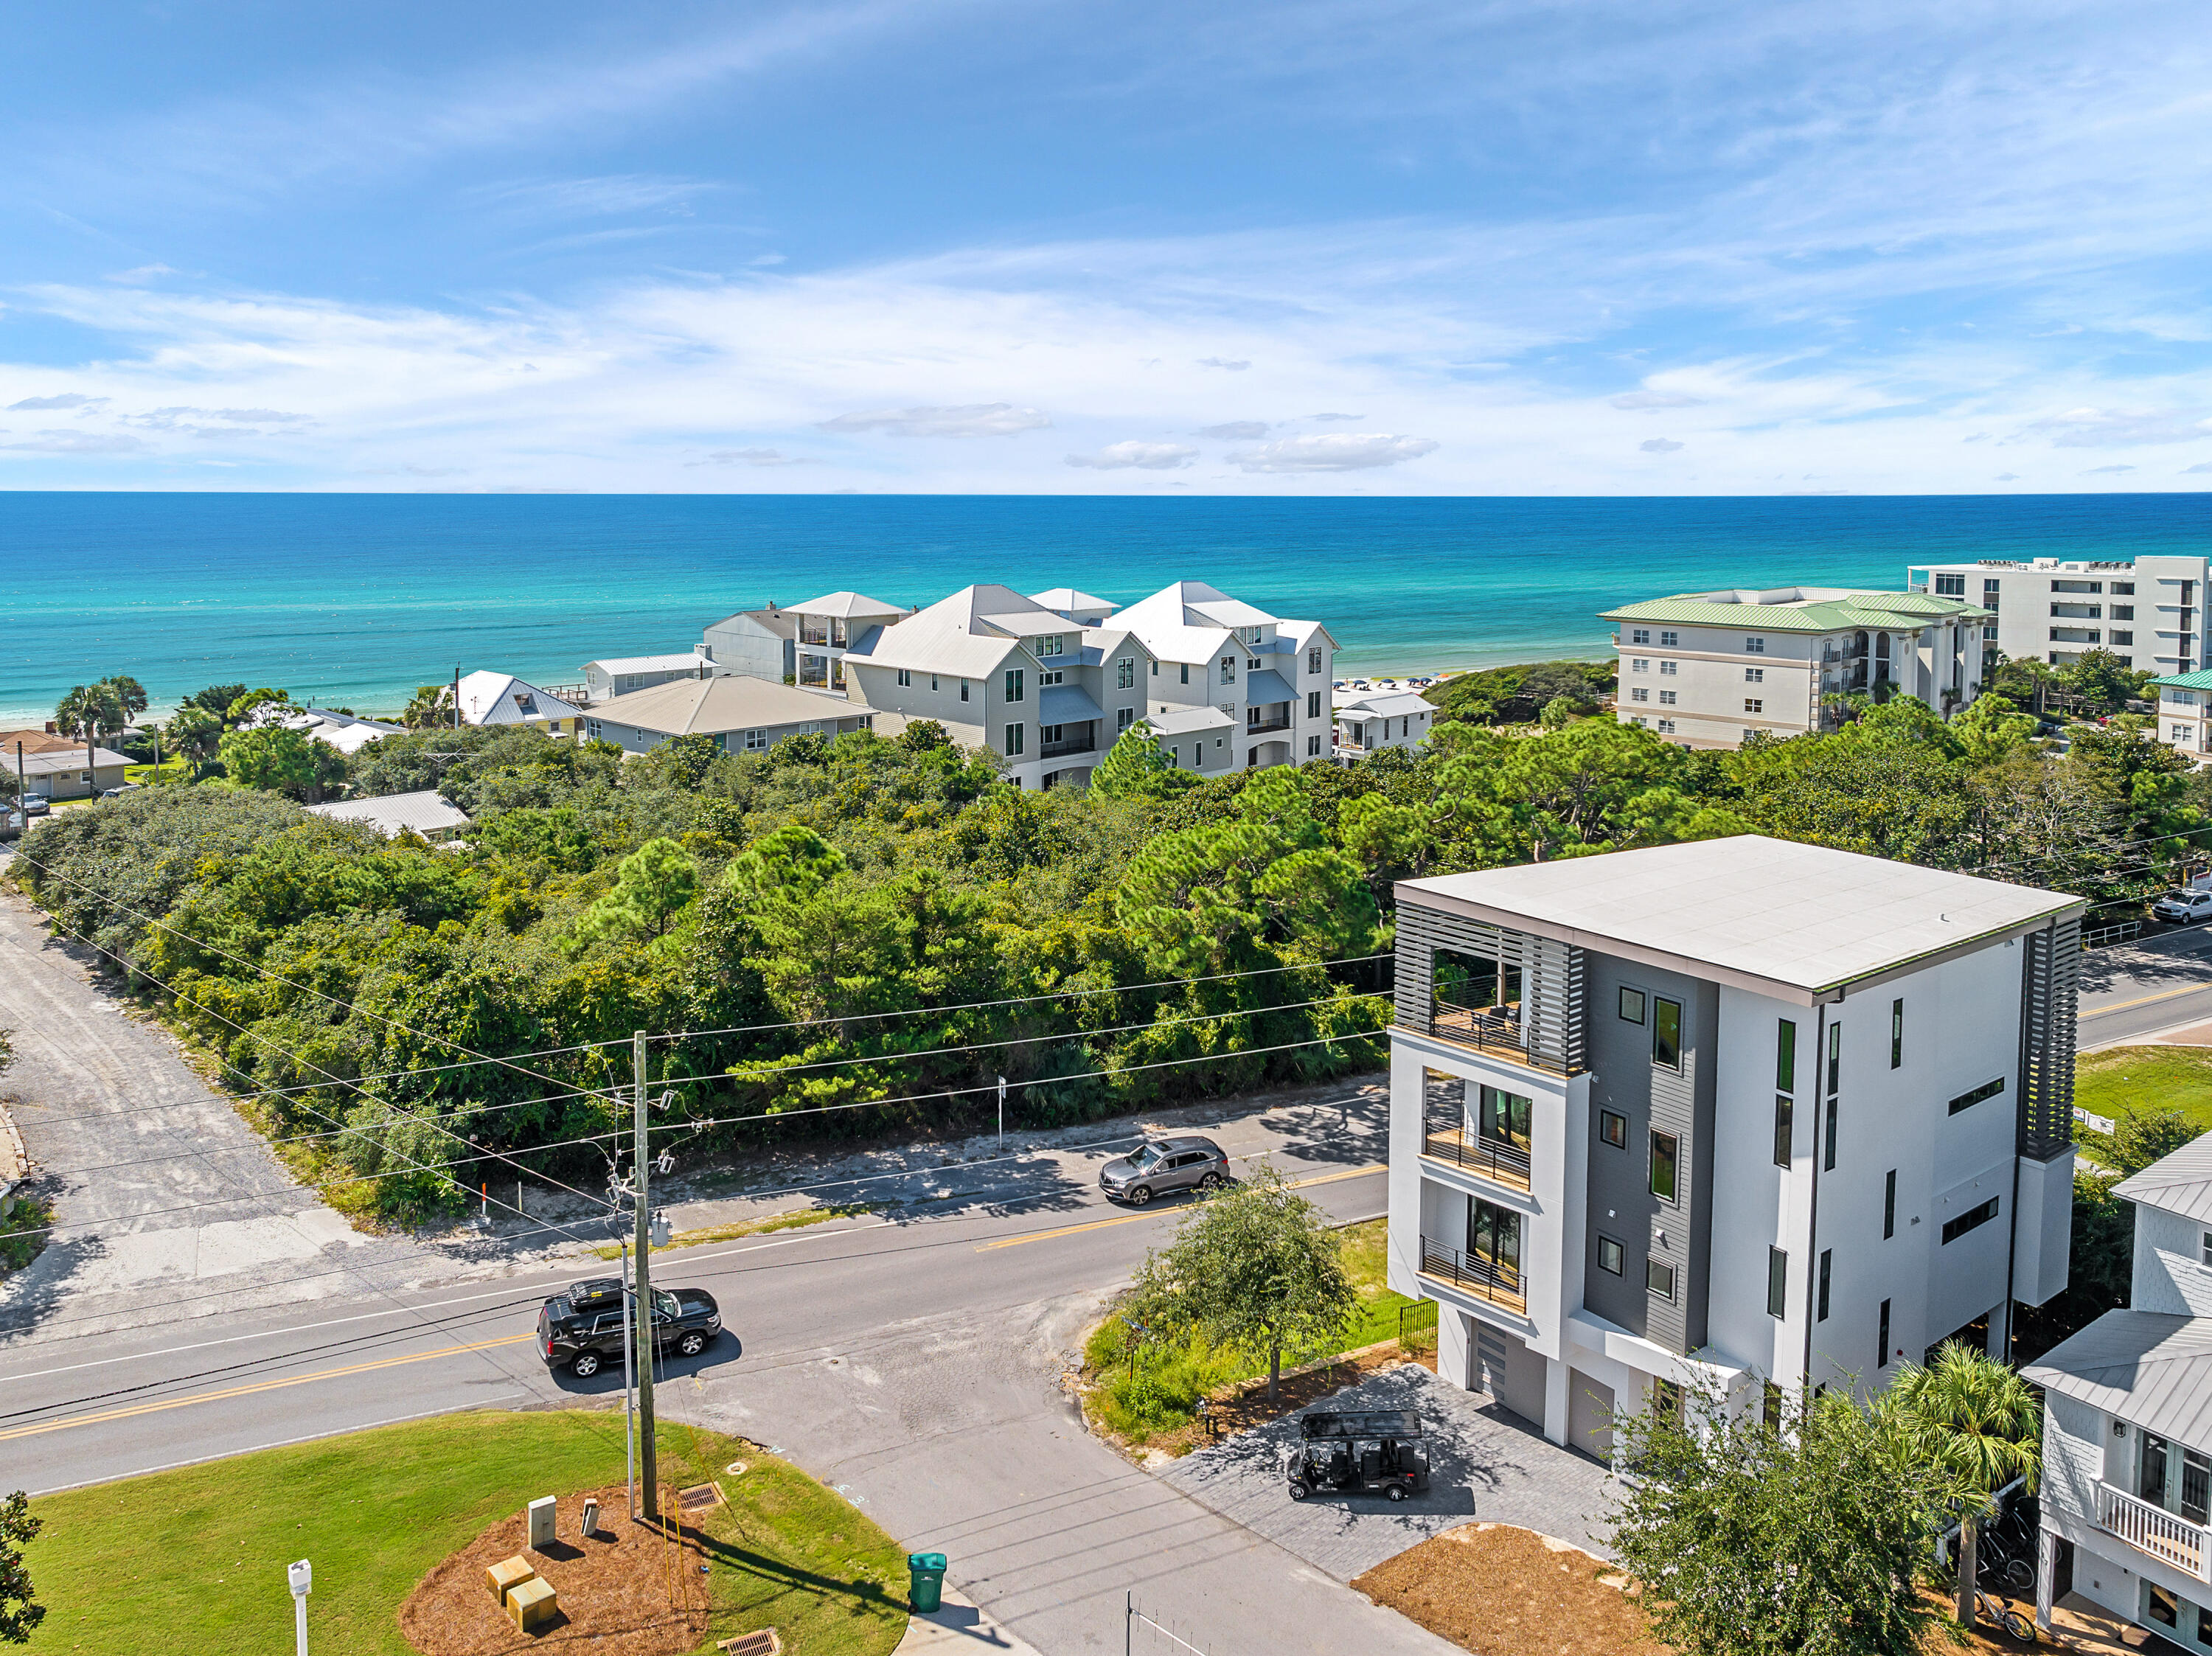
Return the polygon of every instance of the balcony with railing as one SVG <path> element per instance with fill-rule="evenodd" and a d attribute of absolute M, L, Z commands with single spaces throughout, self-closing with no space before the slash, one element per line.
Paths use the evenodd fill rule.
<path fill-rule="evenodd" d="M 2207 1527 L 2104 1483 L 2097 1485 L 2098 1520 L 2101 1528 L 2139 1550 L 2198 1580 L 2212 1581 L 2207 1566 L 2212 1556 Z"/>
<path fill-rule="evenodd" d="M 1097 752 L 1096 721 L 1085 721 L 1079 724 L 1043 727 L 1043 738 L 1040 746 L 1041 757 L 1052 758 Z"/>
<path fill-rule="evenodd" d="M 1425 1068 L 1423 1074 L 1423 1156 L 1522 1193 L 1531 1190 L 1532 1100 L 1498 1088 Z"/>
<path fill-rule="evenodd" d="M 1487 1254 L 1445 1247 L 1424 1234 L 1421 1240 L 1421 1275 L 1525 1315 L 1527 1311 L 1525 1287 L 1517 1262 Z"/>
<path fill-rule="evenodd" d="M 1249 736 L 1291 729 L 1292 721 L 1287 703 L 1275 703 L 1264 709 L 1255 707 L 1247 708 L 1246 732 Z"/>

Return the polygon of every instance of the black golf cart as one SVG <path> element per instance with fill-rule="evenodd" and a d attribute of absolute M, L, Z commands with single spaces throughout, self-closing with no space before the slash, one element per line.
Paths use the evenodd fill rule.
<path fill-rule="evenodd" d="M 1336 1411 L 1314 1410 L 1299 1416 L 1300 1440 L 1286 1450 L 1285 1469 L 1290 1497 L 1300 1501 L 1319 1493 L 1382 1494 L 1395 1502 L 1429 1488 L 1429 1469 L 1422 1445 L 1423 1429 L 1417 1414 L 1397 1410 Z"/>

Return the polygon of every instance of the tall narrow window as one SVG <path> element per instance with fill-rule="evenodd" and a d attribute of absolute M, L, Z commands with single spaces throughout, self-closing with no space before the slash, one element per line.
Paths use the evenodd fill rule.
<path fill-rule="evenodd" d="M 1780 1386 L 1771 1380 L 1764 1384 L 1763 1422 L 1768 1430 L 1778 1433 L 1781 1429 L 1783 1409 L 1783 1392 Z"/>
<path fill-rule="evenodd" d="M 1886 1174 L 1885 1186 L 1883 1226 L 1883 1240 L 1890 1240 L 1895 1235 L 1897 1170 L 1892 1169 Z"/>
<path fill-rule="evenodd" d="M 1677 1186 L 1678 1142 L 1675 1136 L 1654 1131 L 1650 1133 L 1649 1188 L 1651 1194 L 1670 1202 L 1675 1200 Z"/>
<path fill-rule="evenodd" d="M 1680 1038 L 1681 1007 L 1679 1002 L 1655 997 L 1653 1002 L 1653 1036 L 1652 1056 L 1654 1064 L 1679 1071 L 1681 1066 Z"/>
<path fill-rule="evenodd" d="M 1816 1320 L 1826 1321 L 1829 1315 L 1832 1273 L 1832 1249 L 1823 1249 L 1819 1258 Z"/>
<path fill-rule="evenodd" d="M 1826 1090 L 1832 1093 L 1838 1089 L 1840 1062 L 1840 1022 L 1830 1025 L 1827 1059 Z"/>
<path fill-rule="evenodd" d="M 1795 1040 L 1796 1031 L 1795 1022 L 1782 1019 L 1778 1024 L 1776 1089 L 1782 1093 L 1794 1093 Z"/>
<path fill-rule="evenodd" d="M 1767 1309 L 1770 1315 L 1778 1319 L 1785 1318 L 1787 1307 L 1787 1254 L 1782 1250 L 1770 1247 L 1767 1295 Z"/>
<path fill-rule="evenodd" d="M 1879 1307 L 1878 1331 L 1877 1368 L 1886 1367 L 1890 1360 L 1891 1346 L 1891 1301 L 1884 1298 Z"/>
<path fill-rule="evenodd" d="M 1786 1096 L 1778 1095 L 1775 1100 L 1773 1157 L 1775 1166 L 1787 1169 L 1791 1164 L 1793 1143 L 1792 1125 L 1794 1109 L 1793 1101 Z"/>
<path fill-rule="evenodd" d="M 1904 1017 L 1904 1000 L 1900 998 L 1893 1000 L 1891 1037 L 1890 1063 L 1893 1069 L 1901 1068 L 1902 1059 Z"/>
<path fill-rule="evenodd" d="M 1024 701 L 1024 673 L 1023 669 L 1006 670 L 1005 676 L 1004 700 L 1011 703 Z"/>
<path fill-rule="evenodd" d="M 1833 1172 L 1836 1167 L 1837 1151 L 1838 1099 L 1832 1095 L 1826 1102 L 1825 1142 L 1823 1147 L 1823 1171 Z"/>
<path fill-rule="evenodd" d="M 1189 664 L 1179 664 L 1180 682 L 1187 685 L 1189 682 Z"/>

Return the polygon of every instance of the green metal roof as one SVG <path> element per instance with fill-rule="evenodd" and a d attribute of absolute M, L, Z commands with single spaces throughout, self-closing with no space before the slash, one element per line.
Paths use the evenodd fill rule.
<path fill-rule="evenodd" d="M 2154 677 L 2148 682 L 2153 685 L 2198 689 L 2212 690 L 2212 668 L 2184 674 Z"/>
<path fill-rule="evenodd" d="M 1699 594 L 1684 594 L 1626 605 L 1602 614 L 1605 620 L 1668 622 L 1759 632 L 1822 634 L 1867 628 L 1917 628 L 1936 622 L 1982 619 L 1993 613 L 1960 599 L 1914 592 L 1868 592 L 1800 604 L 1762 604 L 1714 602 Z"/>

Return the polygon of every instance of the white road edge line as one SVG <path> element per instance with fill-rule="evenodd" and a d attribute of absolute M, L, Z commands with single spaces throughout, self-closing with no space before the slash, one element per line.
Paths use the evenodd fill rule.
<path fill-rule="evenodd" d="M 40 1497 L 79 1489 L 210 1463 L 267 1450 L 335 1437 L 411 1421 L 478 1410 L 514 1398 L 528 1398 L 532 1393 L 518 1390 L 496 1399 L 482 1400 L 451 1409 L 437 1409 L 354 1425 L 346 1425 L 284 1440 L 58 1485 L 30 1493 Z"/>

